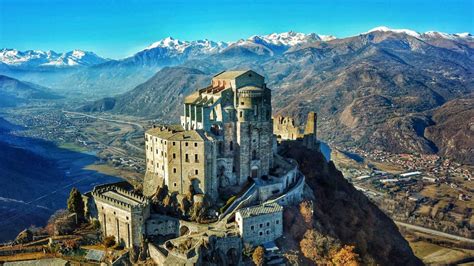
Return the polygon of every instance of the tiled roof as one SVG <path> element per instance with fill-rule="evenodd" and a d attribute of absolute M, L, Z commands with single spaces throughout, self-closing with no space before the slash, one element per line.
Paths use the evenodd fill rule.
<path fill-rule="evenodd" d="M 225 71 L 218 74 L 214 76 L 214 78 L 221 79 L 234 79 L 243 74 L 249 71 L 250 70 L 237 70 L 233 71 Z"/>
<path fill-rule="evenodd" d="M 277 203 L 266 203 L 268 204 L 263 204 L 249 207 L 238 210 L 237 212 L 239 212 L 243 218 L 247 218 L 249 217 L 262 215 L 275 213 L 280 212 L 282 212 L 283 208 L 282 206 Z"/>

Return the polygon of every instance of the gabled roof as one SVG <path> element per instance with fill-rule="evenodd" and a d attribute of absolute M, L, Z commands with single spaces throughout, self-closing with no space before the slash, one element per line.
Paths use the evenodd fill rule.
<path fill-rule="evenodd" d="M 268 204 L 263 204 L 249 207 L 238 210 L 237 212 L 240 213 L 243 218 L 245 218 L 262 215 L 270 214 L 280 212 L 282 212 L 283 208 L 282 206 L 277 203 L 266 203 Z"/>
<path fill-rule="evenodd" d="M 214 78 L 221 79 L 234 79 L 248 72 L 252 72 L 258 75 L 260 75 L 259 74 L 251 70 L 235 70 L 231 71 L 224 71 L 214 76 Z"/>

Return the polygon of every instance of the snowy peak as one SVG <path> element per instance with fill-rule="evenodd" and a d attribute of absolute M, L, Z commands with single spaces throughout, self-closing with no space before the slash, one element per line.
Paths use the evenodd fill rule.
<path fill-rule="evenodd" d="M 138 53 L 143 53 L 149 51 L 159 50 L 168 54 L 176 56 L 183 54 L 202 55 L 206 55 L 218 53 L 222 51 L 226 48 L 232 45 L 236 45 L 241 46 L 258 44 L 271 48 L 276 48 L 281 50 L 285 50 L 293 46 L 306 43 L 318 41 L 329 41 L 335 39 L 335 36 L 320 35 L 313 33 L 308 34 L 289 31 L 290 32 L 274 33 L 266 35 L 255 35 L 246 39 L 242 39 L 236 42 L 217 42 L 209 40 L 183 41 L 168 37 L 153 43 L 140 52 Z"/>
<path fill-rule="evenodd" d="M 80 50 L 75 50 L 63 53 L 57 53 L 50 50 L 46 51 L 36 50 L 19 51 L 14 49 L 9 49 L 5 48 L 0 50 L 0 61 L 10 66 L 27 67 L 66 67 L 89 66 L 105 62 L 109 60 L 98 56 L 94 53 Z"/>
<path fill-rule="evenodd" d="M 417 32 L 412 30 L 406 29 L 392 29 L 385 26 L 381 26 L 374 28 L 365 33 L 366 34 L 374 32 L 386 32 L 401 33 L 405 34 L 418 38 L 420 37 L 420 34 Z"/>
<path fill-rule="evenodd" d="M 292 46 L 318 41 L 328 41 L 336 38 L 333 36 L 320 35 L 313 33 L 307 34 L 290 31 L 288 32 L 278 33 L 274 33 L 262 36 L 253 36 L 253 38 L 258 37 L 266 42 L 274 45 L 283 46 Z"/>
<path fill-rule="evenodd" d="M 473 36 L 469 33 L 460 33 L 452 34 L 434 31 L 428 31 L 424 33 L 420 33 L 412 30 L 406 29 L 392 29 L 385 26 L 379 26 L 368 31 L 363 34 L 367 34 L 377 32 L 389 32 L 409 35 L 416 38 L 423 40 L 428 39 L 440 39 L 463 40 L 474 40 Z"/>
<path fill-rule="evenodd" d="M 153 49 L 158 48 L 164 49 L 178 53 L 185 53 L 186 50 L 201 49 L 203 54 L 209 53 L 218 52 L 224 48 L 227 47 L 227 43 L 223 42 L 216 42 L 205 39 L 204 40 L 190 41 L 183 41 L 175 39 L 171 37 L 166 37 L 168 38 L 163 39 L 152 44 L 145 48 L 144 51 Z"/>

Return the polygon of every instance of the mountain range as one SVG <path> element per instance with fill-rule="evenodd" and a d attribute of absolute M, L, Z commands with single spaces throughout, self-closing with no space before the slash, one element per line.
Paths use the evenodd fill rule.
<path fill-rule="evenodd" d="M 275 113 L 294 116 L 298 121 L 304 121 L 308 111 L 317 111 L 320 117 L 319 124 L 321 138 L 335 144 L 360 147 L 367 150 L 380 149 L 395 152 L 411 152 L 436 153 L 467 163 L 474 164 L 473 152 L 472 107 L 474 83 L 474 37 L 469 33 L 451 34 L 430 31 L 423 33 L 408 30 L 379 27 L 355 36 L 344 38 L 291 32 L 250 37 L 232 43 L 205 41 L 186 42 L 168 38 L 152 44 L 145 49 L 128 58 L 110 61 L 70 72 L 56 71 L 45 80 L 45 73 L 16 72 L 9 69 L 3 73 L 56 88 L 80 90 L 96 97 L 105 97 L 80 108 L 84 111 L 104 111 L 152 118 L 178 120 L 183 96 L 208 83 L 212 75 L 226 69 L 253 69 L 265 76 L 269 86 L 273 91 L 273 104 Z"/>
<path fill-rule="evenodd" d="M 79 50 L 75 50 L 63 53 L 57 53 L 51 50 L 47 51 L 35 50 L 19 51 L 15 49 L 9 49 L 5 48 L 0 50 L 0 62 L 12 67 L 29 68 L 65 67 L 72 67 L 89 66 L 96 65 L 110 60 L 103 58 L 92 52 Z"/>

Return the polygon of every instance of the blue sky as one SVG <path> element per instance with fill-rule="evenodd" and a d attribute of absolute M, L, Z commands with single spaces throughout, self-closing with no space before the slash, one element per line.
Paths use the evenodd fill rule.
<path fill-rule="evenodd" d="M 386 1 L 376 0 L 340 1 L 336 0 L 318 1 L 277 0 L 269 1 L 232 1 L 228 0 L 212 1 L 184 1 L 94 0 L 45 1 L 35 0 L 0 0 L 0 48 L 55 50 L 61 52 L 76 49 L 91 50 L 102 56 L 117 58 L 128 56 L 154 42 L 168 36 L 185 40 L 205 39 L 231 41 L 257 34 L 265 34 L 290 30 L 308 33 L 330 34 L 340 37 L 355 35 L 381 25 L 393 28 L 407 28 L 422 32 L 432 30 L 454 33 L 463 32 L 474 32 L 474 0 L 390 0 Z"/>

